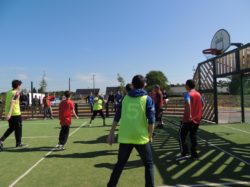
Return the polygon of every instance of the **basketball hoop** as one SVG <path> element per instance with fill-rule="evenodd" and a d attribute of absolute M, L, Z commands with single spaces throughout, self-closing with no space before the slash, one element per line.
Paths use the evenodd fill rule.
<path fill-rule="evenodd" d="M 212 48 L 208 49 L 206 49 L 202 51 L 203 53 L 206 57 L 208 59 L 212 58 L 219 55 L 223 54 L 224 53 L 220 50 Z"/>
<path fill-rule="evenodd" d="M 231 44 L 230 40 L 230 36 L 228 32 L 224 29 L 219 29 L 215 34 L 211 42 L 210 48 L 206 49 L 202 51 L 203 53 L 206 57 L 208 59 L 221 55 L 229 48 Z"/>
<path fill-rule="evenodd" d="M 215 56 L 220 55 L 223 53 L 221 50 L 210 48 L 212 49 L 206 49 L 202 51 L 203 53 L 203 54 L 207 55 L 208 54 L 217 55 Z"/>

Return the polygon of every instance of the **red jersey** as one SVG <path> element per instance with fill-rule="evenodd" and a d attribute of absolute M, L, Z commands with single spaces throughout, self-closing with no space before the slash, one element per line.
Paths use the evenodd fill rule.
<path fill-rule="evenodd" d="M 60 103 L 59 108 L 59 114 L 60 124 L 63 126 L 67 126 L 71 125 L 72 119 L 72 112 L 74 109 L 74 105 L 73 101 L 72 101 L 68 99 L 66 100 L 64 100 Z"/>
<path fill-rule="evenodd" d="M 46 107 L 51 107 L 52 103 L 51 105 L 51 98 L 49 95 L 48 97 L 44 97 L 43 100 L 43 105 Z"/>
<path fill-rule="evenodd" d="M 191 90 L 191 91 L 186 93 L 184 97 L 185 102 L 185 106 L 183 120 L 184 123 L 191 122 L 196 123 L 194 124 L 199 124 L 201 122 L 202 116 L 203 101 L 201 96 L 200 93 L 195 90 Z M 192 119 L 190 121 L 190 112 L 188 102 L 190 105 L 191 111 L 191 115 Z"/>

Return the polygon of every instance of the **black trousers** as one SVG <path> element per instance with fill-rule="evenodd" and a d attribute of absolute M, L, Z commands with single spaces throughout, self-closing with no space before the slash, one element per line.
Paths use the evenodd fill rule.
<path fill-rule="evenodd" d="M 91 121 L 92 119 L 93 121 L 99 112 L 99 115 L 103 118 L 101 119 L 105 119 L 105 117 L 102 109 L 100 110 L 94 110 L 93 112 L 93 116 L 92 114 Z"/>
<path fill-rule="evenodd" d="M 22 117 L 20 116 L 11 116 L 10 120 L 8 121 L 9 125 L 9 127 L 5 132 L 1 138 L 0 140 L 2 141 L 6 141 L 4 140 L 7 139 L 9 135 L 10 135 L 14 132 L 15 132 L 16 146 L 20 145 L 22 143 L 21 138 L 22 140 Z"/>
<path fill-rule="evenodd" d="M 70 126 L 66 125 L 68 126 L 64 125 L 66 126 L 61 126 L 61 128 L 59 136 L 59 145 L 65 145 L 68 139 Z"/>
<path fill-rule="evenodd" d="M 140 156 L 142 160 L 145 167 L 145 186 L 148 187 L 154 187 L 154 175 L 153 160 L 152 155 L 151 146 L 148 142 L 148 144 L 141 145 L 125 144 L 119 144 L 118 160 L 114 168 L 107 186 L 110 187 L 116 187 L 118 183 L 119 179 L 126 164 L 133 149 L 134 148 L 136 149 Z"/>
<path fill-rule="evenodd" d="M 192 156 L 197 157 L 196 146 L 197 148 L 197 132 L 199 125 L 192 122 L 188 123 L 183 123 L 180 128 L 179 132 L 179 136 L 180 148 L 182 156 L 185 156 L 190 153 L 189 152 L 188 147 L 186 142 L 186 138 L 189 132 L 189 135 L 191 143 L 191 149 L 190 147 L 191 154 Z"/>

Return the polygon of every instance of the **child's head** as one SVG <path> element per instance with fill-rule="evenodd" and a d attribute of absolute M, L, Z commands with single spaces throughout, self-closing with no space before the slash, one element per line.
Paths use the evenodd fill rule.
<path fill-rule="evenodd" d="M 133 88 L 132 84 L 127 84 L 126 87 L 126 92 L 128 92 L 132 90 Z"/>
<path fill-rule="evenodd" d="M 20 90 L 21 89 L 22 81 L 18 80 L 13 80 L 12 82 L 12 86 L 13 90 L 17 90 L 15 89 Z"/>
<path fill-rule="evenodd" d="M 159 85 L 155 85 L 154 87 L 154 91 L 158 93 L 160 90 L 160 86 Z"/>
<path fill-rule="evenodd" d="M 141 75 L 138 75 L 134 76 L 132 80 L 132 84 L 135 89 L 140 89 L 144 88 L 145 84 L 145 78 Z"/>
<path fill-rule="evenodd" d="M 185 86 L 187 91 L 191 90 L 195 88 L 195 84 L 194 80 L 190 79 L 186 81 L 186 85 Z"/>
<path fill-rule="evenodd" d="M 96 97 L 99 96 L 99 92 L 95 92 L 95 95 Z"/>
<path fill-rule="evenodd" d="M 72 96 L 71 95 L 70 91 L 66 91 L 65 90 L 64 95 L 66 98 L 67 99 L 68 99 Z"/>

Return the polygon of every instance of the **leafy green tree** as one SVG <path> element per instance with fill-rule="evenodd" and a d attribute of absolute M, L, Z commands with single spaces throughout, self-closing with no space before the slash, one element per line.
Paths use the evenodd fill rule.
<path fill-rule="evenodd" d="M 153 89 L 155 85 L 158 85 L 162 88 L 160 89 L 164 89 L 168 91 L 170 90 L 170 88 L 168 80 L 165 74 L 161 71 L 151 71 L 146 75 L 145 79 L 146 77 L 146 84 L 147 82 L 146 89 L 147 91 L 151 91 Z"/>
<path fill-rule="evenodd" d="M 41 79 L 39 86 L 40 84 L 40 88 L 38 89 L 39 93 L 45 93 L 47 89 L 47 83 L 45 71 L 42 78 L 42 81 Z"/>
<path fill-rule="evenodd" d="M 120 85 L 119 84 L 120 88 L 120 91 L 124 93 L 125 91 L 125 82 L 123 77 L 118 73 L 117 76 L 117 81 L 118 81 Z"/>

